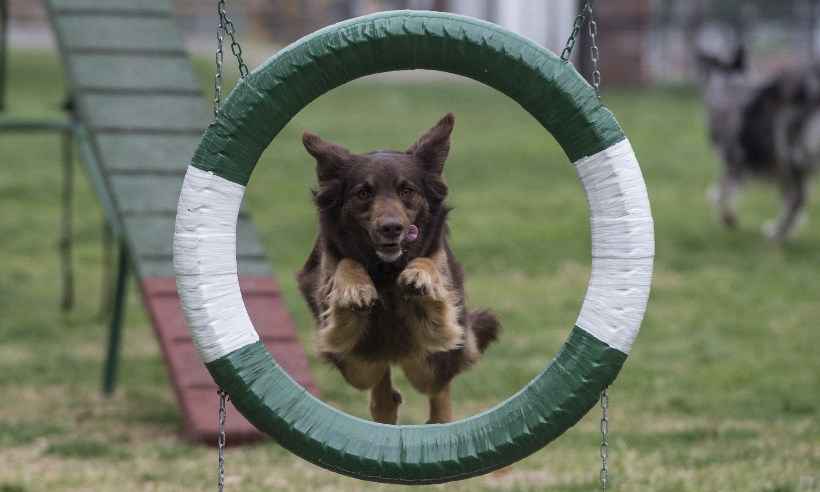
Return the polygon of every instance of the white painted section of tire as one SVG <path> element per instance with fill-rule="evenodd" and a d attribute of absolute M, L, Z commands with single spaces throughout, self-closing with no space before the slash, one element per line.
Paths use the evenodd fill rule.
<path fill-rule="evenodd" d="M 259 340 L 243 302 L 239 285 L 236 252 L 236 233 L 238 214 L 244 194 L 245 187 L 189 165 L 183 184 L 179 200 L 174 238 L 174 266 L 177 277 L 177 287 L 186 319 L 195 344 L 204 362 L 210 362 Z"/>
<path fill-rule="evenodd" d="M 576 325 L 615 349 L 628 354 L 643 319 L 650 290 L 654 255 L 654 227 L 645 184 L 637 159 L 629 142 L 625 139 L 596 154 L 576 161 L 575 167 L 587 196 L 590 212 L 592 251 L 592 269 L 590 281 Z"/>

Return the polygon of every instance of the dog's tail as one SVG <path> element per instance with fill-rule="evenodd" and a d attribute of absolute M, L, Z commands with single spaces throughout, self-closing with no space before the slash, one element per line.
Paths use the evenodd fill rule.
<path fill-rule="evenodd" d="M 501 329 L 501 325 L 496 316 L 490 310 L 477 310 L 468 313 L 467 322 L 469 328 L 474 334 L 478 350 L 483 353 L 490 344 L 498 339 Z"/>

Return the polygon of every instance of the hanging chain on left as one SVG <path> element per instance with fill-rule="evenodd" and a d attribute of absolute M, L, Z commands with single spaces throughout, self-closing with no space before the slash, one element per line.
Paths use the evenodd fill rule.
<path fill-rule="evenodd" d="M 228 396 L 221 388 L 218 392 L 219 400 L 218 423 L 218 436 L 217 440 L 218 448 L 218 491 L 223 492 L 224 486 L 224 453 L 226 441 L 225 432 L 226 404 Z"/>
<path fill-rule="evenodd" d="M 213 101 L 214 113 L 214 119 L 218 116 L 221 107 L 222 95 L 222 85 L 224 73 L 224 39 L 226 34 L 230 37 L 231 45 L 231 51 L 236 59 L 238 65 L 240 78 L 244 79 L 248 75 L 249 70 L 242 57 L 242 49 L 235 37 L 236 30 L 234 24 L 226 11 L 226 0 L 219 0 L 217 6 L 218 15 L 217 36 L 217 47 L 215 55 L 216 71 L 214 79 L 214 97 Z M 218 419 L 218 436 L 217 440 L 218 450 L 218 491 L 223 492 L 224 486 L 224 454 L 226 442 L 225 428 L 227 395 L 220 387 L 218 391 L 219 402 Z"/>
<path fill-rule="evenodd" d="M 597 95 L 600 99 L 600 93 L 601 73 L 599 67 L 599 49 L 597 44 L 598 34 L 598 26 L 594 16 L 592 1 L 587 0 L 575 18 L 570 35 L 562 52 L 560 57 L 563 62 L 569 62 L 573 50 L 584 23 L 587 22 L 588 34 L 591 42 L 590 57 L 592 64 L 592 85 Z"/>
<path fill-rule="evenodd" d="M 242 57 L 242 49 L 235 36 L 236 32 L 235 25 L 231 19 L 227 14 L 225 0 L 219 0 L 218 5 L 217 48 L 215 56 L 216 72 L 214 79 L 214 118 L 218 115 L 220 109 L 222 97 L 222 86 L 224 70 L 224 49 L 223 51 L 225 33 L 229 36 L 231 42 L 230 47 L 233 54 L 237 61 L 240 78 L 244 79 L 248 75 L 249 70 Z"/>

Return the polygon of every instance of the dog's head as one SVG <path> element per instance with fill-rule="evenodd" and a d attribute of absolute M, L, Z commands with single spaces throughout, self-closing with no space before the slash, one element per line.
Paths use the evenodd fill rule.
<path fill-rule="evenodd" d="M 715 72 L 720 72 L 728 74 L 736 74 L 745 72 L 747 67 L 747 55 L 744 45 L 738 45 L 728 54 L 719 55 L 702 49 L 696 50 L 696 60 L 701 71 L 706 73 Z"/>
<path fill-rule="evenodd" d="M 365 263 L 394 263 L 401 259 L 408 260 L 408 252 L 419 251 L 422 244 L 427 244 L 441 232 L 446 211 L 444 202 L 448 190 L 441 173 L 450 149 L 450 137 L 454 124 L 454 115 L 448 114 L 406 151 L 376 151 L 364 154 L 353 154 L 343 147 L 323 140 L 315 134 L 306 132 L 303 137 L 304 146 L 317 162 L 318 187 L 314 192 L 314 200 L 320 212 L 320 222 L 327 239 L 341 256 L 357 259 Z"/>
<path fill-rule="evenodd" d="M 699 76 L 699 83 L 709 114 L 709 126 L 712 140 L 719 145 L 726 145 L 737 131 L 737 127 L 740 123 L 735 116 L 738 105 L 745 99 L 752 87 L 747 72 L 747 55 L 743 44 L 733 38 L 710 45 L 704 42 L 698 43 L 695 54 Z"/>

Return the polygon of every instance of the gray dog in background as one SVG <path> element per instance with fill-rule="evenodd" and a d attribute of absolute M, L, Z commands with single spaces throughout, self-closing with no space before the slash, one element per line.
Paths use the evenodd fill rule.
<path fill-rule="evenodd" d="M 714 198 L 722 221 L 727 227 L 734 228 L 738 223 L 733 201 L 739 186 L 748 178 L 763 178 L 778 184 L 782 191 L 784 209 L 776 220 L 764 226 L 764 233 L 771 239 L 778 242 L 785 240 L 793 230 L 806 203 L 808 178 L 820 161 L 820 66 L 812 66 L 781 72 L 761 83 L 753 84 L 747 72 L 746 52 L 741 45 L 720 57 L 698 48 L 697 59 L 703 78 L 703 91 L 708 113 L 708 124 L 711 141 L 724 164 L 724 170 L 715 188 Z"/>

